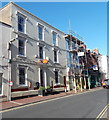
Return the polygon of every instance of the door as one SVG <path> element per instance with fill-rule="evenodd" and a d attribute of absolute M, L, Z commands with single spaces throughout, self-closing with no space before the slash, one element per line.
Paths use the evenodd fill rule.
<path fill-rule="evenodd" d="M 43 69 L 40 69 L 40 82 L 41 86 L 44 86 L 44 73 Z"/>
<path fill-rule="evenodd" d="M 39 82 L 40 80 L 40 85 L 44 87 L 47 87 L 47 75 L 46 70 L 42 69 L 40 69 L 40 78 Z"/>
<path fill-rule="evenodd" d="M 2 73 L 0 73 L 0 94 L 2 94 Z"/>

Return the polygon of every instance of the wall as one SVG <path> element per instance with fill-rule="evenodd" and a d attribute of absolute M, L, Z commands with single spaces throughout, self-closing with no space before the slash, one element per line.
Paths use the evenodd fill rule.
<path fill-rule="evenodd" d="M 11 25 L 11 18 L 10 20 L 11 16 L 11 3 L 8 3 L 7 5 L 3 7 L 0 11 L 0 21 L 8 24 Z"/>
<path fill-rule="evenodd" d="M 50 82 L 50 81 L 54 81 L 54 68 L 58 68 L 59 70 L 59 75 L 60 83 L 64 84 L 63 83 L 63 76 L 67 75 L 66 74 L 66 51 L 65 42 L 64 33 L 60 31 L 36 17 L 30 14 L 21 8 L 20 8 L 14 4 L 12 4 L 12 16 L 13 14 L 12 20 L 13 30 L 12 35 L 12 39 L 16 38 L 15 39 L 15 40 L 12 44 L 12 59 L 15 60 L 12 64 L 12 81 L 14 81 L 14 85 L 12 88 L 14 89 L 20 87 L 18 83 L 19 78 L 18 73 L 18 67 L 19 65 L 23 65 L 28 67 L 27 72 L 27 88 L 29 85 L 29 81 L 32 81 L 32 87 L 36 85 L 34 84 L 39 81 L 40 83 L 39 76 L 39 68 L 43 68 L 47 73 L 47 82 L 49 86 Z M 33 61 L 37 62 L 39 60 L 33 56 L 38 55 L 38 46 L 39 42 L 43 45 L 45 46 L 45 56 L 48 57 L 49 57 L 49 63 L 46 67 L 46 64 L 45 66 L 41 64 L 37 65 L 34 64 Z M 53 49 L 54 47 L 52 43 L 52 31 L 55 31 L 58 35 L 58 47 L 56 47 L 59 51 L 59 64 L 54 64 L 53 61 Z M 26 34 L 19 33 L 18 30 L 17 23 L 17 12 L 18 12 L 22 14 L 27 18 L 26 21 Z M 18 35 L 23 37 L 26 38 L 26 57 L 24 58 L 18 56 L 18 38 L 17 40 Z M 38 23 L 44 26 L 44 42 L 40 42 L 38 39 Z M 22 60 L 26 62 L 21 62 Z"/>
<path fill-rule="evenodd" d="M 108 76 L 107 68 L 108 68 L 107 60 L 107 56 L 105 55 L 99 55 L 99 59 L 98 57 L 99 61 L 99 68 L 101 73 L 103 73 L 105 78 L 109 77 Z"/>
<path fill-rule="evenodd" d="M 7 95 L 8 94 L 8 90 L 9 84 L 8 86 L 9 81 L 8 83 L 9 79 L 9 73 L 8 64 L 9 66 L 8 61 L 8 44 L 11 38 L 9 37 L 11 37 L 11 33 L 12 31 L 11 26 L 3 23 L 0 23 L 0 25 L 2 36 L 0 38 L 0 48 L 1 48 L 0 52 L 1 50 L 0 55 L 0 67 L 1 71 L 3 74 L 3 95 Z"/>

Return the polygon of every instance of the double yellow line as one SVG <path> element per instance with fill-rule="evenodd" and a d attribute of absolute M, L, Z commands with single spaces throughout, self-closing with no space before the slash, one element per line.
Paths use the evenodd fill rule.
<path fill-rule="evenodd" d="M 100 113 L 96 118 L 96 120 L 101 120 L 99 119 L 103 117 L 103 116 L 109 108 L 109 102 Z"/>

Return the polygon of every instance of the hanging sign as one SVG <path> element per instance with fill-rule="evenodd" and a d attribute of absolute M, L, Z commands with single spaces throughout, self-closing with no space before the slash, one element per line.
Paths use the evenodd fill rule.
<path fill-rule="evenodd" d="M 49 60 L 45 59 L 44 58 L 43 63 L 47 64 L 49 62 L 47 61 Z"/>
<path fill-rule="evenodd" d="M 78 56 L 84 56 L 84 52 L 78 52 Z"/>

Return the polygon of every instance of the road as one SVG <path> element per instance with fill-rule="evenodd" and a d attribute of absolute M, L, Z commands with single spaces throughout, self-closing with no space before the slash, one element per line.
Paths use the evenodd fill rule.
<path fill-rule="evenodd" d="M 45 102 L 32 105 L 13 110 L 10 110 L 6 112 L 3 112 L 2 117 L 5 118 L 96 118 L 103 109 L 109 102 L 109 98 L 108 93 L 109 95 L 109 89 L 101 89 L 96 91 L 84 93 L 77 95 L 72 95 L 62 98 L 54 100 L 47 101 Z M 106 115 L 105 116 L 106 118 Z"/>

